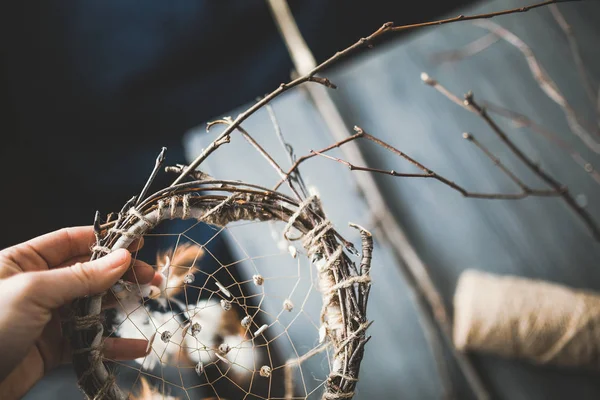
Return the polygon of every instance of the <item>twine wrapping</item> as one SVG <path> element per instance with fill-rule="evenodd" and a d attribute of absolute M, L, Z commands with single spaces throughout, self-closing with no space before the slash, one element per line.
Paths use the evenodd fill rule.
<path fill-rule="evenodd" d="M 523 358 L 537 364 L 547 364 L 595 369 L 600 368 L 600 294 L 582 290 L 578 290 L 552 283 L 509 276 L 503 277 L 476 271 L 470 270 L 464 272 L 460 277 L 454 300 L 454 345 L 460 350 L 472 350 L 492 353 L 506 357 Z"/>
<path fill-rule="evenodd" d="M 371 234 L 357 225 L 350 224 L 360 231 L 363 244 L 363 253 L 358 270 L 343 252 L 344 248 L 338 239 L 338 235 L 330 221 L 326 219 L 316 196 L 312 196 L 299 204 L 282 194 L 252 185 L 231 181 L 219 182 L 193 182 L 182 185 L 165 196 L 154 195 L 151 199 L 132 207 L 132 200 L 126 204 L 117 219 L 107 231 L 105 236 L 98 236 L 92 259 L 120 248 L 127 248 L 135 239 L 144 235 L 165 219 L 194 219 L 218 226 L 225 226 L 229 223 L 242 220 L 255 221 L 286 221 L 286 234 L 293 228 L 298 232 L 296 237 L 287 237 L 289 241 L 303 239 L 305 249 L 321 267 L 319 275 L 323 300 L 322 321 L 325 328 L 324 332 L 330 341 L 318 347 L 320 353 L 331 346 L 334 350 L 330 374 L 324 386 L 323 399 L 336 400 L 353 398 L 365 345 L 369 339 L 365 332 L 371 323 L 365 318 L 370 282 L 369 272 L 373 247 Z M 104 364 L 100 352 L 103 341 L 102 311 L 101 294 L 80 299 L 74 303 L 73 325 L 71 341 L 74 352 L 73 359 L 79 385 L 90 399 L 104 398 L 114 400 L 126 400 L 129 396 L 121 391 Z M 305 356 L 285 362 L 286 398 L 293 398 L 293 367 L 299 368 Z M 199 194 L 200 189 L 209 189 L 220 194 Z"/>

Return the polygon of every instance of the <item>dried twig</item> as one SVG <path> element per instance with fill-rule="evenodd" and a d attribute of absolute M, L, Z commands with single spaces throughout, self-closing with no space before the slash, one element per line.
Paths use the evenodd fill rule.
<path fill-rule="evenodd" d="M 219 135 L 215 141 L 202 152 L 181 174 L 171 185 L 171 187 L 183 181 L 186 175 L 197 168 L 204 160 L 222 144 L 221 140 L 227 137 L 238 126 L 251 115 L 284 92 L 292 88 L 307 82 L 315 82 L 331 88 L 336 87 L 328 79 L 316 77 L 318 73 L 345 57 L 362 48 L 371 48 L 373 41 L 389 33 L 409 30 L 431 26 L 480 19 L 487 19 L 503 15 L 525 12 L 537 8 L 560 2 L 573 2 L 582 0 L 547 0 L 533 5 L 495 12 L 467 16 L 461 15 L 451 18 L 436 21 L 400 26 L 394 26 L 393 22 L 386 23 L 370 35 L 360 39 L 355 43 L 343 50 L 338 52 L 303 75 L 287 83 L 283 83 L 275 90 L 257 102 L 247 110 L 237 116 L 231 125 Z"/>
<path fill-rule="evenodd" d="M 429 178 L 437 180 L 442 183 L 457 191 L 466 197 L 485 199 L 521 199 L 530 196 L 543 196 L 541 197 L 561 196 L 562 190 L 540 190 L 532 189 L 524 183 L 513 173 L 496 157 L 470 133 L 463 134 L 463 137 L 471 142 L 487 156 L 505 174 L 523 190 L 519 193 L 513 194 L 472 192 L 433 171 L 414 159 L 387 143 L 365 132 L 359 127 L 355 127 L 357 134 L 353 136 L 354 138 L 363 137 L 394 153 L 412 164 L 424 173 L 403 173 L 392 170 L 386 170 L 368 167 L 358 166 L 344 160 L 324 154 L 322 151 L 311 151 L 315 154 L 335 161 L 344 164 L 351 170 L 373 172 L 397 177 L 414 178 Z"/>
<path fill-rule="evenodd" d="M 493 22 L 480 20 L 474 22 L 475 25 L 490 31 L 518 49 L 522 53 L 526 60 L 534 78 L 544 93 L 553 101 L 560 106 L 565 115 L 567 122 L 573 133 L 579 137 L 587 147 L 596 153 L 600 154 L 600 144 L 591 136 L 590 132 L 595 130 L 583 126 L 581 119 L 562 93 L 556 84 L 550 77 L 534 55 L 530 47 L 512 32 Z"/>
<path fill-rule="evenodd" d="M 155 179 L 165 159 L 166 147 L 162 147 L 161 151 L 157 157 L 155 161 L 155 165 L 148 179 L 141 192 L 137 198 L 135 205 L 137 205 L 143 200 L 147 193 L 151 185 Z"/>
<path fill-rule="evenodd" d="M 595 107 L 598 100 L 581 55 L 577 41 L 573 33 L 572 27 L 568 23 L 556 4 L 549 5 L 549 10 L 559 26 L 564 33 L 568 40 L 570 49 L 584 89 L 593 107 Z"/>
<path fill-rule="evenodd" d="M 291 166 L 296 162 L 297 158 L 292 145 L 286 141 L 284 137 L 280 126 L 273 108 L 269 103 L 265 107 L 268 113 L 276 134 L 277 138 L 287 154 Z M 301 176 L 297 171 L 288 178 L 297 184 L 305 197 L 309 194 L 306 189 L 306 186 Z"/>
<path fill-rule="evenodd" d="M 592 163 L 586 159 L 572 146 L 567 142 L 560 138 L 560 136 L 537 123 L 533 121 L 525 115 L 516 112 L 487 101 L 481 101 L 482 105 L 490 112 L 511 120 L 517 125 L 527 127 L 532 131 L 541 135 L 560 148 L 567 152 L 575 162 L 579 165 L 600 185 L 600 175 Z"/>
<path fill-rule="evenodd" d="M 569 208 L 576 213 L 588 228 L 596 240 L 600 242 L 600 230 L 588 212 L 579 206 L 566 187 L 560 183 L 547 173 L 537 164 L 524 154 L 522 150 L 516 145 L 488 114 L 484 108 L 475 101 L 472 93 L 467 94 L 464 101 L 460 101 L 457 96 L 453 94 L 435 80 L 431 78 L 426 74 L 422 74 L 421 78 L 425 83 L 434 88 L 454 102 L 467 110 L 479 115 L 504 144 L 510 149 L 512 153 L 532 171 L 537 176 L 561 196 Z"/>
<path fill-rule="evenodd" d="M 453 50 L 440 52 L 431 56 L 432 62 L 437 63 L 452 62 L 456 62 L 472 56 L 485 50 L 495 43 L 500 39 L 495 33 L 489 33 L 475 40 L 460 48 Z"/>

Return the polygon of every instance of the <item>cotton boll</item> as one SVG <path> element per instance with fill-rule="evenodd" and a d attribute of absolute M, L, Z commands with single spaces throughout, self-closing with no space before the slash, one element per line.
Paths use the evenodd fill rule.
<path fill-rule="evenodd" d="M 231 335 L 224 338 L 223 344 L 226 344 L 230 349 L 226 356 L 226 357 L 230 362 L 232 372 L 233 372 L 238 380 L 247 380 L 252 376 L 252 372 L 255 368 L 255 365 L 259 365 L 260 361 L 260 356 L 256 350 L 254 349 L 252 341 L 246 339 L 240 335 Z"/>
<path fill-rule="evenodd" d="M 151 350 L 146 357 L 136 359 L 135 362 L 141 365 L 144 369 L 151 370 L 160 364 L 166 365 L 176 360 L 179 353 L 182 333 L 182 328 L 181 324 L 172 313 L 150 312 L 143 306 L 139 306 L 127 315 L 123 312 L 118 312 L 116 317 L 118 325 L 116 332 L 119 337 L 145 339 L 149 339 L 156 334 L 158 339 L 153 341 Z M 170 340 L 166 342 L 159 339 L 165 332 L 170 333 Z"/>
<path fill-rule="evenodd" d="M 202 362 L 206 364 L 215 360 L 213 348 L 214 350 L 217 346 L 216 338 L 220 335 L 219 329 L 221 320 L 224 312 L 219 303 L 215 300 L 201 300 L 197 305 L 188 305 L 188 314 L 192 324 L 198 324 L 201 328 L 199 332 L 194 336 L 189 328 L 184 339 L 184 344 L 189 354 L 190 360 L 194 363 Z"/>
<path fill-rule="evenodd" d="M 140 359 L 136 359 L 145 369 L 152 370 L 159 364 L 166 365 L 173 365 L 178 358 L 182 342 L 182 327 L 180 322 L 170 313 L 152 312 L 147 326 L 151 331 L 156 332 L 156 336 L 164 338 L 168 336 L 168 340 L 154 340 L 150 353 L 144 358 Z"/>

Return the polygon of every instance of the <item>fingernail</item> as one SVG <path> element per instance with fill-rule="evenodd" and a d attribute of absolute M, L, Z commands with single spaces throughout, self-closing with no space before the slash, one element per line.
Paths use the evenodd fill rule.
<path fill-rule="evenodd" d="M 130 252 L 125 249 L 119 249 L 114 251 L 109 255 L 113 257 L 114 257 L 114 264 L 112 264 L 113 269 L 118 269 L 124 266 L 125 265 L 129 266 L 130 262 Z"/>
<path fill-rule="evenodd" d="M 152 346 L 156 336 L 156 332 L 155 332 L 150 339 L 147 344 L 145 355 L 145 356 L 149 355 L 152 349 Z"/>

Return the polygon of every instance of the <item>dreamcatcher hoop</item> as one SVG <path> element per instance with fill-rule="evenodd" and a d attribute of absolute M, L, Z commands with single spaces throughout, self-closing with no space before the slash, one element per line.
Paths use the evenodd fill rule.
<path fill-rule="evenodd" d="M 359 230 L 362 238 L 362 258 L 359 266 L 355 265 L 344 251 L 358 254 L 352 244 L 342 238 L 325 215 L 317 196 L 312 196 L 300 203 L 285 195 L 259 186 L 232 181 L 201 180 L 176 185 L 162 190 L 136 205 L 134 199 L 130 200 L 112 222 L 101 225 L 97 217 L 95 225 L 97 241 L 93 248 L 92 260 L 119 249 L 125 248 L 165 220 L 192 219 L 221 227 L 237 221 L 281 221 L 287 224 L 282 235 L 289 241 L 300 240 L 308 256 L 318 269 L 318 278 L 323 301 L 319 342 L 329 341 L 334 350 L 329 374 L 322 399 L 349 399 L 353 397 L 358 377 L 365 344 L 369 339 L 365 333 L 371 323 L 367 320 L 366 311 L 370 287 L 370 268 L 373 245 L 371 234 L 359 225 L 349 224 Z M 104 363 L 101 352 L 104 338 L 102 294 L 79 299 L 75 304 L 71 335 L 73 351 L 73 362 L 79 385 L 86 395 L 94 399 L 124 400 L 129 397 L 119 387 Z M 286 390 L 292 379 L 286 368 Z M 290 360 L 298 365 L 300 360 Z"/>

